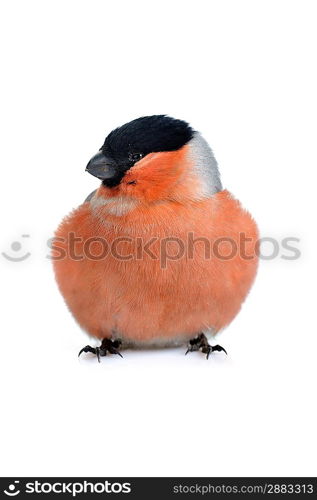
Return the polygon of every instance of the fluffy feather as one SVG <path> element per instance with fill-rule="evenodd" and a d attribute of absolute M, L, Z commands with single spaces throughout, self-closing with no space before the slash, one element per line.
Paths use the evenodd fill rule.
<path fill-rule="evenodd" d="M 238 312 L 253 282 L 257 267 L 256 244 L 258 236 L 256 224 L 250 215 L 228 191 L 222 190 L 217 165 L 210 149 L 201 143 L 203 150 L 193 146 L 194 136 L 188 143 L 175 151 L 151 152 L 126 172 L 119 185 L 112 188 L 101 185 L 91 198 L 66 217 L 56 232 L 54 255 L 64 253 L 65 257 L 54 261 L 57 282 L 69 308 L 83 329 L 99 339 L 119 337 L 128 344 L 149 345 L 175 344 L 184 342 L 201 331 L 209 331 L 214 334 L 229 324 Z M 85 243 L 92 238 L 99 238 L 89 246 L 90 254 L 100 255 L 102 238 L 109 250 L 104 259 L 93 259 L 85 257 Z M 81 239 L 76 246 L 77 254 L 85 258 L 76 260 L 69 255 L 70 233 Z M 206 256 L 207 241 L 212 254 L 216 247 L 225 258 L 216 255 Z M 240 255 L 242 234 L 245 239 L 244 256 Z M 182 258 L 175 258 L 183 246 L 185 250 Z M 238 249 L 234 256 L 228 260 L 234 246 Z M 117 256 L 109 249 L 116 244 Z M 142 246 L 151 249 L 149 254 L 141 250 Z M 215 247 L 219 238 L 223 241 Z M 191 245 L 191 237 L 196 242 Z"/>

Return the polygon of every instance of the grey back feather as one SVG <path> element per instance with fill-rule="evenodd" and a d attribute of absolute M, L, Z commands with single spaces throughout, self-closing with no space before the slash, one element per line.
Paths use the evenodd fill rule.
<path fill-rule="evenodd" d="M 97 190 L 97 189 L 95 190 L 88 195 L 84 202 L 89 202 L 92 198 L 96 192 Z"/>

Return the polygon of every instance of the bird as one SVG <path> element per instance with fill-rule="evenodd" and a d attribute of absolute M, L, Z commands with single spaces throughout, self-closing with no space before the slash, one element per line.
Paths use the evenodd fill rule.
<path fill-rule="evenodd" d="M 228 352 L 213 340 L 216 335 L 229 325 L 239 311 L 254 281 L 258 265 L 258 227 L 252 216 L 230 192 L 223 188 L 216 159 L 207 141 L 188 122 L 165 115 L 141 116 L 114 129 L 107 136 L 102 146 L 87 164 L 86 171 L 99 180 L 100 184 L 81 205 L 64 218 L 56 230 L 52 247 L 52 256 L 55 275 L 59 289 L 70 311 L 82 329 L 99 342 L 99 346 L 86 345 L 78 354 L 91 353 L 98 358 L 110 354 L 121 355 L 125 348 L 159 348 L 184 345 L 186 352 L 201 351 L 207 359 L 212 352 Z"/>

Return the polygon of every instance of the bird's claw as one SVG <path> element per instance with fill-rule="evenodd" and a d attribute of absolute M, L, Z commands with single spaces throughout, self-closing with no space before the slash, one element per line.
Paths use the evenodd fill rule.
<path fill-rule="evenodd" d="M 201 348 L 202 352 L 206 354 L 206 359 L 208 359 L 211 352 L 215 352 L 216 351 L 220 352 L 223 351 L 227 356 L 227 351 L 221 346 L 220 345 L 210 346 L 211 345 L 207 346 Z"/>
<path fill-rule="evenodd" d="M 78 358 L 83 352 L 87 353 L 89 352 L 95 354 L 97 357 L 99 363 L 100 361 L 100 357 L 102 356 L 106 356 L 108 352 L 112 354 L 116 354 L 120 356 L 121 357 L 123 357 L 121 353 L 117 350 L 121 346 L 121 342 L 119 339 L 112 341 L 114 340 L 108 339 L 103 339 L 102 343 L 100 347 L 93 347 L 89 345 L 88 345 L 81 349 L 78 355 Z"/>
<path fill-rule="evenodd" d="M 106 339 L 102 342 L 102 346 L 101 346 L 105 351 L 109 351 L 109 353 L 118 355 L 121 357 L 123 357 L 121 353 L 120 353 L 118 349 L 121 345 L 123 343 L 119 340 L 118 339 L 114 341 Z M 105 340 L 107 340 L 106 344 L 105 341 Z M 104 344 L 105 342 L 105 346 Z"/>
<path fill-rule="evenodd" d="M 188 346 L 188 348 L 185 354 L 186 355 L 190 352 L 201 350 L 202 353 L 206 354 L 206 359 L 208 359 L 211 352 L 217 351 L 221 351 L 225 352 L 226 355 L 228 353 L 227 352 L 223 347 L 219 345 L 211 346 L 208 342 L 207 337 L 202 333 L 195 338 L 190 340 Z"/>
<path fill-rule="evenodd" d="M 95 354 L 97 356 L 99 363 L 100 361 L 100 348 L 98 347 L 93 347 L 89 345 L 88 345 L 81 349 L 78 355 L 78 358 L 83 352 L 87 353 L 89 352 Z"/>

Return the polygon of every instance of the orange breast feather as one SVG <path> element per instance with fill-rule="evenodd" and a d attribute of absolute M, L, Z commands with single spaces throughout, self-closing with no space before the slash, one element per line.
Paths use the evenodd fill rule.
<path fill-rule="evenodd" d="M 257 265 L 256 249 L 257 229 L 254 220 L 227 191 L 221 191 L 209 199 L 185 204 L 175 203 L 153 203 L 145 207 L 142 203 L 122 217 L 111 215 L 102 218 L 102 209 L 93 209 L 90 203 L 84 203 L 63 221 L 57 231 L 53 257 L 57 282 L 69 308 L 81 326 L 89 333 L 99 338 L 114 336 L 133 342 L 171 341 L 190 338 L 201 331 L 210 330 L 215 333 L 233 320 L 246 296 L 255 276 Z M 79 240 L 75 243 L 71 240 L 75 237 Z"/>

